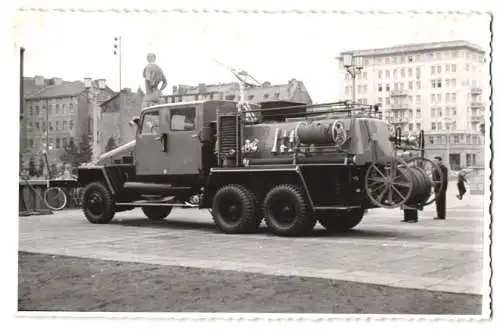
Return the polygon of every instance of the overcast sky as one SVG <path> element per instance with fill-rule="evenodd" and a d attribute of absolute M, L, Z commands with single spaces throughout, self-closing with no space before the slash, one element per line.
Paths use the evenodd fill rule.
<path fill-rule="evenodd" d="M 15 29 L 16 45 L 26 47 L 25 76 L 41 75 L 48 77 L 60 77 L 67 80 L 81 80 L 85 77 L 105 78 L 112 89 L 118 90 L 118 57 L 113 56 L 114 37 L 121 35 L 123 39 L 122 87 L 128 87 L 134 90 L 143 85 L 142 70 L 146 62 L 146 53 L 151 52 L 157 53 L 157 62 L 164 70 L 169 81 L 168 94 L 172 85 L 225 82 L 233 78 L 225 69 L 209 59 L 215 59 L 248 70 L 257 80 L 275 83 L 285 83 L 292 78 L 303 80 L 314 102 L 331 101 L 338 96 L 338 64 L 336 58 L 342 50 L 385 47 L 397 44 L 465 39 L 479 45 L 489 53 L 489 17 L 485 15 L 463 15 L 355 14 L 349 15 L 245 14 L 181 14 L 169 13 L 149 15 L 145 14 L 127 14 L 38 13 L 22 12 L 18 14 Z"/>

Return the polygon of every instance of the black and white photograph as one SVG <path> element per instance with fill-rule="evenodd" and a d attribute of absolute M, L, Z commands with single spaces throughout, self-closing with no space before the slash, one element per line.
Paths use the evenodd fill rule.
<path fill-rule="evenodd" d="M 483 320 L 491 318 L 491 280 L 492 108 L 492 14 L 485 12 L 433 11 L 364 11 L 267 9 L 263 10 L 169 8 L 166 2 L 164 10 L 23 9 L 16 12 L 13 30 L 18 91 L 19 135 L 17 263 L 17 314 L 26 316 L 63 315 L 79 316 L 83 312 L 132 315 L 200 313 L 254 315 L 264 318 L 282 315 L 337 317 L 406 317 Z"/>

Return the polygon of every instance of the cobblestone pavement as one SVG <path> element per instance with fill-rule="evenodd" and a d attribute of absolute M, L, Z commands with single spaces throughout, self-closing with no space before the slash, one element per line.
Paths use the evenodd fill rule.
<path fill-rule="evenodd" d="M 118 213 L 112 223 L 105 225 L 94 225 L 87 222 L 80 210 L 68 210 L 51 215 L 24 217 L 20 218 L 19 231 L 19 247 L 21 251 L 112 260 L 242 271 L 274 275 L 293 275 L 353 281 L 411 288 L 482 294 L 482 285 L 489 273 L 488 263 L 483 262 L 484 254 L 490 248 L 484 245 L 485 224 L 489 224 L 489 219 L 483 216 L 482 196 L 466 196 L 461 202 L 454 198 L 454 189 L 449 192 L 447 217 L 445 221 L 433 220 L 436 211 L 433 204 L 419 214 L 421 222 L 414 224 L 401 223 L 402 211 L 380 209 L 370 210 L 356 230 L 344 235 L 328 235 L 319 225 L 311 237 L 287 238 L 273 236 L 263 227 L 261 232 L 249 235 L 228 235 L 220 233 L 213 223 L 207 211 L 177 209 L 163 222 L 148 222 L 140 210 Z"/>

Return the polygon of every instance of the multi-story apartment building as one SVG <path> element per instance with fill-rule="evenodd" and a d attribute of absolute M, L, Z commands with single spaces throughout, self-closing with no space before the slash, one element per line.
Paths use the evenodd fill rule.
<path fill-rule="evenodd" d="M 344 69 L 342 56 L 349 53 L 363 58 L 363 66 L 355 81 L 357 103 L 381 104 L 383 113 L 387 121 L 406 132 L 415 133 L 422 129 L 426 131 L 428 157 L 441 156 L 454 169 L 465 166 L 484 166 L 484 145 L 481 132 L 481 124 L 484 120 L 486 94 L 488 90 L 488 71 L 484 51 L 478 46 L 466 41 L 441 42 L 401 45 L 388 48 L 358 50 L 342 52 L 339 58 L 339 65 L 341 81 L 340 99 L 352 99 L 352 77 Z"/>
<path fill-rule="evenodd" d="M 101 79 L 88 82 L 88 89 L 85 83 L 80 81 L 68 82 L 58 78 L 46 80 L 38 75 L 35 79 L 35 86 L 43 86 L 25 97 L 25 108 L 27 131 L 27 147 L 22 158 L 28 158 L 34 156 L 37 160 L 45 149 L 48 140 L 50 148 L 48 155 L 49 163 L 57 163 L 63 151 L 71 139 L 77 145 L 84 134 L 92 134 L 92 125 L 93 109 L 104 99 L 115 93 L 105 85 L 105 80 Z M 31 79 L 27 78 L 28 84 Z"/>
<path fill-rule="evenodd" d="M 264 82 L 261 86 L 251 87 L 245 90 L 247 101 L 254 103 L 259 103 L 275 101 L 288 101 L 309 104 L 313 103 L 304 83 L 296 79 L 292 79 L 286 84 L 273 85 L 268 82 Z M 172 95 L 165 96 L 165 102 L 169 103 L 207 99 L 214 100 L 239 100 L 239 83 L 226 83 L 224 84 L 200 84 L 197 86 L 192 86 L 184 85 L 174 86 Z"/>

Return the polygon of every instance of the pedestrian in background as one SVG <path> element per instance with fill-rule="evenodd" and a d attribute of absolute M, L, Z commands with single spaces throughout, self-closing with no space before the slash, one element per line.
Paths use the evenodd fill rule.
<path fill-rule="evenodd" d="M 434 218 L 434 220 L 444 220 L 446 217 L 446 197 L 448 182 L 448 170 L 446 166 L 442 162 L 442 158 L 438 156 L 434 158 L 436 166 L 440 168 L 442 176 L 441 178 L 437 169 L 433 171 L 432 177 L 433 181 L 439 181 L 441 184 L 436 184 L 435 191 L 440 191 L 440 193 L 437 197 L 435 201 L 436 205 L 437 217 Z"/>
<path fill-rule="evenodd" d="M 466 187 L 465 186 L 465 182 L 468 182 L 466 178 L 467 174 L 469 174 L 470 173 L 468 169 L 464 168 L 458 172 L 458 180 L 457 185 L 459 194 L 457 196 L 458 199 L 462 200 L 463 196 L 467 191 Z"/>

